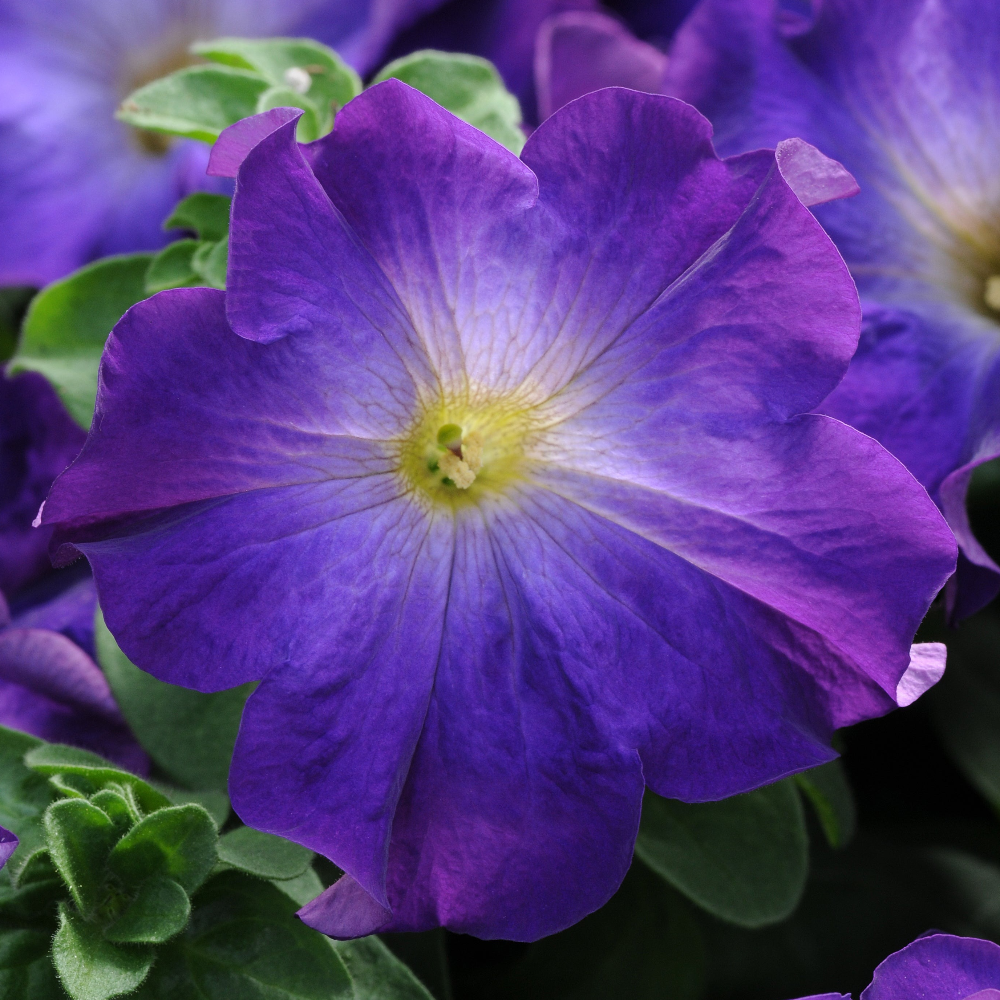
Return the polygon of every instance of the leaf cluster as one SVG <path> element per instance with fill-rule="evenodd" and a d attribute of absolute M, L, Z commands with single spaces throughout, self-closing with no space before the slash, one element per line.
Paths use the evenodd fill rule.
<path fill-rule="evenodd" d="M 209 63 L 185 67 L 140 88 L 124 100 L 116 116 L 136 128 L 214 142 L 225 128 L 244 118 L 278 107 L 295 107 L 303 111 L 296 130 L 300 142 L 314 141 L 332 130 L 336 112 L 362 91 L 362 81 L 335 51 L 313 40 L 285 38 L 251 39 L 230 37 L 193 45 L 191 52 Z M 519 102 L 507 89 L 491 62 L 476 56 L 423 50 L 393 61 L 378 73 L 371 86 L 393 77 L 402 80 L 518 154 L 524 145 Z"/>

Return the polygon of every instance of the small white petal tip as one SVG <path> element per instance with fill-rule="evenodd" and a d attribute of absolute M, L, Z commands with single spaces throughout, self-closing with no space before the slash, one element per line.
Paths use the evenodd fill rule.
<path fill-rule="evenodd" d="M 43 501 L 32 523 L 32 528 L 37 528 L 41 526 L 43 513 L 45 504 L 45 501 Z"/>
<path fill-rule="evenodd" d="M 896 700 L 899 707 L 905 707 L 911 704 L 940 680 L 945 671 L 947 649 L 943 643 L 932 642 L 910 645 L 910 665 L 897 685 Z"/>

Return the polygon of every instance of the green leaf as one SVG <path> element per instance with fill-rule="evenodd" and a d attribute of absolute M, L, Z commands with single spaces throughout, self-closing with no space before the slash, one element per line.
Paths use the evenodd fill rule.
<path fill-rule="evenodd" d="M 244 704 L 253 686 L 249 684 L 232 690 L 209 694 L 192 691 L 160 681 L 134 666 L 119 648 L 98 611 L 95 623 L 95 640 L 97 656 L 124 716 L 144 747 L 159 766 L 178 782 L 192 788 L 223 791 L 227 788 L 228 770 Z"/>
<path fill-rule="evenodd" d="M 950 630 L 937 637 L 948 641 L 947 669 L 943 678 L 925 697 L 935 726 L 948 753 L 968 780 L 996 810 L 1000 810 L 1000 649 L 1000 615 L 991 607 L 964 621 L 957 632 Z"/>
<path fill-rule="evenodd" d="M 469 55 L 422 50 L 388 63 L 376 76 L 372 86 L 389 78 L 397 78 L 425 94 L 464 121 L 478 128 L 516 154 L 520 154 L 525 142 L 524 132 L 519 128 L 522 119 L 520 107 L 515 96 L 507 91 L 497 70 L 488 60 Z"/>
<path fill-rule="evenodd" d="M 218 856 L 220 860 L 233 867 L 252 875 L 273 880 L 291 879 L 303 874 L 310 866 L 314 852 L 285 839 L 244 826 L 220 837 L 218 844 Z"/>
<path fill-rule="evenodd" d="M 811 803 L 830 846 L 836 849 L 845 847 L 855 835 L 857 823 L 856 808 L 852 792 L 842 762 L 838 759 L 796 775 L 794 780 Z"/>
<path fill-rule="evenodd" d="M 141 818 L 135 810 L 133 804 L 120 792 L 110 789 L 103 789 L 91 797 L 90 801 L 109 816 L 120 836 L 124 835 L 133 824 Z"/>
<path fill-rule="evenodd" d="M 63 905 L 60 909 L 60 925 L 52 944 L 52 959 L 61 982 L 73 1000 L 104 1000 L 132 992 L 143 982 L 153 962 L 153 950 L 141 947 L 117 945 L 103 940 L 98 928 L 84 921 Z"/>
<path fill-rule="evenodd" d="M 145 274 L 145 291 L 150 294 L 171 288 L 186 287 L 198 284 L 198 275 L 192 267 L 192 258 L 201 245 L 200 241 L 192 239 L 182 239 L 170 244 L 152 259 Z"/>
<path fill-rule="evenodd" d="M 296 137 L 299 142 L 305 143 L 314 141 L 322 134 L 320 122 L 315 109 L 308 98 L 291 90 L 285 86 L 273 86 L 263 93 L 258 100 L 256 112 L 261 113 L 279 107 L 292 107 L 301 109 L 304 113 L 299 119 L 296 128 Z"/>
<path fill-rule="evenodd" d="M 126 796 L 132 795 L 136 809 L 147 814 L 171 804 L 165 795 L 137 776 L 117 768 L 96 755 L 80 749 L 59 744 L 43 744 L 25 754 L 24 761 L 27 766 L 38 773 L 72 780 L 75 786 L 82 794 L 91 795 L 107 787 Z"/>
<path fill-rule="evenodd" d="M 213 877 L 196 896 L 191 919 L 184 933 L 163 947 L 151 978 L 141 994 L 142 1000 L 172 1000 L 196 996 L 204 1000 L 231 1000 L 245 997 L 272 1000 L 353 1000 L 351 981 L 344 966 L 326 938 L 302 924 L 295 916 L 297 905 L 270 883 L 231 871 Z"/>
<path fill-rule="evenodd" d="M 180 201 L 162 226 L 164 230 L 186 229 L 195 232 L 200 240 L 217 241 L 227 236 L 229 231 L 231 200 L 229 196 L 204 192 L 195 192 Z"/>
<path fill-rule="evenodd" d="M 178 934 L 186 925 L 190 915 L 190 902 L 187 894 L 179 884 L 171 879 L 160 876 L 151 878 L 142 884 L 132 902 L 116 921 L 104 931 L 105 940 L 120 943 L 163 943 Z"/>
<path fill-rule="evenodd" d="M 118 838 L 118 833 L 113 822 L 100 808 L 83 799 L 68 799 L 53 803 L 45 813 L 44 820 L 49 852 L 55 866 L 83 915 L 89 917 L 106 899 L 108 891 L 106 881 L 106 862 Z"/>
<path fill-rule="evenodd" d="M 0 931 L 0 999 L 5 1000 L 65 1000 L 66 995 L 59 983 L 49 953 L 52 936 L 51 930 L 43 930 L 31 928 L 20 928 Z"/>
<path fill-rule="evenodd" d="M 0 825 L 18 836 L 20 843 L 4 870 L 10 873 L 16 882 L 23 866 L 35 851 L 43 846 L 45 837 L 41 816 L 55 796 L 45 777 L 30 770 L 22 761 L 26 753 L 43 744 L 40 740 L 27 734 L 0 726 Z"/>
<path fill-rule="evenodd" d="M 116 117 L 137 128 L 179 135 L 212 143 L 226 127 L 255 113 L 259 95 L 268 89 L 269 84 L 255 72 L 224 66 L 190 66 L 149 83 L 129 95 L 119 108 Z"/>
<path fill-rule="evenodd" d="M 196 273 L 209 288 L 225 289 L 228 254 L 228 237 L 215 242 L 203 241 L 192 258 L 191 265 Z"/>
<path fill-rule="evenodd" d="M 33 299 L 25 317 L 20 345 L 8 368 L 12 374 L 22 370 L 38 371 L 51 382 L 72 416 L 84 429 L 90 426 L 96 396 L 98 368 L 105 341 L 113 327 L 129 307 L 146 297 L 145 274 L 154 255 L 144 253 L 105 258 L 89 265 L 50 285 Z"/>
<path fill-rule="evenodd" d="M 16 348 L 22 321 L 30 302 L 36 291 L 32 286 L 8 286 L 0 288 L 0 364 L 6 362 L 13 354 Z"/>
<path fill-rule="evenodd" d="M 199 805 L 207 811 L 218 829 L 222 827 L 229 818 L 230 810 L 230 805 L 228 797 L 225 793 L 210 790 L 194 791 L 187 789 L 182 789 L 171 786 L 159 785 L 160 790 L 170 799 L 172 804 L 181 805 L 192 803 Z"/>
<path fill-rule="evenodd" d="M 484 963 L 462 970 L 454 964 L 455 995 L 483 1000 L 640 1000 L 700 1000 L 704 996 L 705 952 L 699 930 L 685 901 L 641 864 L 633 864 L 620 889 L 606 905 L 574 926 L 514 952 L 514 957 L 505 964 Z"/>
<path fill-rule="evenodd" d="M 406 965 L 399 960 L 376 936 L 348 941 L 331 941 L 330 943 L 343 962 L 353 982 L 355 1000 L 432 1000 L 432 996 Z"/>
<path fill-rule="evenodd" d="M 663 878 L 714 916 L 746 928 L 761 927 L 780 921 L 793 912 L 802 895 L 808 872 L 808 841 L 801 801 L 793 783 L 786 780 L 755 791 L 717 802 L 689 804 L 662 798 L 647 791 L 636 849 L 637 856 Z"/>
<path fill-rule="evenodd" d="M 52 928 L 47 925 L 54 922 L 57 902 L 68 899 L 67 889 L 52 864 L 47 851 L 37 851 L 33 857 L 35 878 L 22 878 L 16 888 L 12 882 L 8 869 L 0 870 L 0 951 L 5 937 L 4 925 L 40 925 L 46 930 L 47 936 L 51 938 Z"/>
<path fill-rule="evenodd" d="M 324 885 L 313 868 L 309 867 L 300 875 L 290 879 L 276 880 L 272 883 L 300 907 L 318 897 L 324 891 Z"/>
<path fill-rule="evenodd" d="M 161 875 L 176 880 L 189 894 L 199 887 L 216 863 L 217 832 L 210 815 L 200 806 L 191 804 L 160 809 L 145 818 L 114 846 L 107 864 L 126 884 L 137 886 L 152 875 Z"/>
<path fill-rule="evenodd" d="M 232 66 L 258 71 L 272 86 L 288 89 L 297 99 L 306 98 L 316 117 L 317 137 L 331 131 L 333 114 L 361 92 L 361 81 L 356 72 L 342 60 L 334 50 L 309 39 L 277 38 L 268 39 L 222 38 L 194 45 L 192 51 L 206 58 Z M 301 71 L 308 73 L 308 86 L 303 90 L 302 85 L 306 80 Z M 299 100 L 292 100 L 287 106 L 301 107 Z"/>

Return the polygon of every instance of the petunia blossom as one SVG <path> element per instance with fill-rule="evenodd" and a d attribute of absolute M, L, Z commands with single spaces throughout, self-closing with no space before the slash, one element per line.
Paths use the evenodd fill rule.
<path fill-rule="evenodd" d="M 784 179 L 772 152 L 718 160 L 707 120 L 681 101 L 619 89 L 602 90 L 561 109 L 531 136 L 520 159 L 402 83 L 390 79 L 346 106 L 330 136 L 300 148 L 290 120 L 257 141 L 238 170 L 226 291 L 174 289 L 134 306 L 111 333 L 102 362 L 96 416 L 81 457 L 57 480 L 43 513 L 56 526 L 59 557 L 88 556 L 109 626 L 132 661 L 162 679 L 206 691 L 260 680 L 244 711 L 230 776 L 232 804 L 247 823 L 301 842 L 331 858 L 347 874 L 301 913 L 306 922 L 336 937 L 441 926 L 484 937 L 532 940 L 573 923 L 609 899 L 630 865 L 644 787 L 685 800 L 719 799 L 831 759 L 832 730 L 888 711 L 941 676 L 943 646 L 909 646 L 919 620 L 954 566 L 954 539 L 923 489 L 879 444 L 832 418 L 806 414 L 841 379 L 856 345 L 860 312 L 854 287 L 833 245 Z"/>
<path fill-rule="evenodd" d="M 37 373 L 25 372 L 11 379 L 0 374 L 0 591 L 9 596 L 52 569 L 47 551 L 52 529 L 32 528 L 32 522 L 54 479 L 76 457 L 85 439 L 85 433 L 72 419 L 48 382 Z"/>
<path fill-rule="evenodd" d="M 308 35 L 335 46 L 363 72 L 371 69 L 395 33 L 440 0 L 76 0 L 0 0 L 0 230 L 0 284 L 42 285 L 101 255 L 158 248 L 168 239 L 160 227 L 177 201 L 195 189 L 216 189 L 219 183 L 205 176 L 209 147 L 194 141 L 172 141 L 168 136 L 136 130 L 113 119 L 118 104 L 133 89 L 190 61 L 190 43 L 222 35 Z"/>
<path fill-rule="evenodd" d="M 797 135 L 845 165 L 861 184 L 859 196 L 815 211 L 845 257 L 863 298 L 864 320 L 859 350 L 848 374 L 820 409 L 874 436 L 907 465 L 943 510 L 961 545 L 958 572 L 947 593 L 953 618 L 970 614 L 1000 590 L 1000 570 L 975 540 L 965 512 L 965 493 L 974 468 L 1000 454 L 1000 179 L 996 166 L 1000 148 L 1000 19 L 986 15 L 980 0 L 828 0 L 796 14 L 774 0 L 703 0 L 676 37 L 667 70 L 666 90 L 697 105 L 714 123 L 718 148 L 733 155 Z"/>
<path fill-rule="evenodd" d="M 144 774 L 149 770 L 149 758 L 133 736 L 120 712 L 101 669 L 92 658 L 93 621 L 97 603 L 93 581 L 88 577 L 72 582 L 63 592 L 44 602 L 20 611 L 12 617 L 0 595 L 0 725 L 26 732 L 51 742 L 65 743 L 94 751 L 134 772 Z M 80 642 L 91 644 L 89 651 Z"/>
<path fill-rule="evenodd" d="M 938 933 L 932 933 L 918 939 L 886 959 L 875 971 L 872 983 L 861 993 L 861 1000 L 914 1000 L 925 997 L 935 1000 L 1000 1000 L 1000 946 L 990 941 Z M 850 995 L 832 993 L 807 997 L 801 1000 L 851 1000 Z"/>
<path fill-rule="evenodd" d="M 19 843 L 17 836 L 0 826 L 0 869 L 2 869 L 17 847 Z"/>

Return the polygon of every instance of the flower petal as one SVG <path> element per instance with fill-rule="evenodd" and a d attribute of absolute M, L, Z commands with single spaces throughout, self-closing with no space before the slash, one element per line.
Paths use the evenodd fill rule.
<path fill-rule="evenodd" d="M 541 25 L 537 35 L 534 64 L 539 116 L 543 120 L 572 100 L 604 87 L 617 86 L 653 93 L 660 93 L 667 59 L 657 48 L 635 38 L 619 20 L 598 11 L 569 11 L 552 16 Z"/>
<path fill-rule="evenodd" d="M 530 137 L 520 163 L 512 154 L 400 82 L 390 80 L 372 88 L 341 111 L 335 131 L 307 148 L 306 154 L 320 183 L 392 282 L 448 391 L 519 392 L 536 401 L 557 390 L 612 340 L 736 221 L 759 183 L 759 171 L 720 162 L 711 147 L 709 124 L 693 110 L 666 98 L 617 89 L 591 94 L 560 110 Z"/>
<path fill-rule="evenodd" d="M 861 1000 L 909 1000 L 920 992 L 937 1000 L 969 1000 L 981 990 L 991 991 L 1000 984 L 1000 946 L 988 941 L 944 934 L 932 934 L 918 939 L 889 957 L 876 969 L 872 983 L 862 994 Z"/>
<path fill-rule="evenodd" d="M 56 482 L 44 508 L 43 523 L 61 519 L 80 523 L 285 484 L 319 483 L 387 473 L 394 467 L 391 449 L 379 439 L 399 432 L 409 422 L 415 390 L 400 359 L 384 338 L 369 325 L 351 331 L 382 366 L 357 364 L 359 346 L 335 328 L 263 345 L 235 336 L 226 321 L 222 291 L 191 288 L 163 292 L 133 307 L 113 330 L 103 355 L 95 420 L 81 456 Z"/>
<path fill-rule="evenodd" d="M 16 835 L 5 829 L 0 826 L 0 870 L 5 865 L 19 844 L 19 840 Z"/>
<path fill-rule="evenodd" d="M 549 578 L 552 545 L 544 536 L 522 526 L 523 513 L 507 504 L 485 515 L 470 507 L 456 517 L 456 540 L 444 636 L 423 730 L 393 822 L 388 875 L 388 898 L 393 917 L 386 930 L 416 930 L 443 925 L 460 933 L 531 941 L 575 922 L 610 898 L 629 867 L 640 814 L 643 780 L 637 752 L 592 718 L 592 690 L 608 663 L 587 661 L 589 636 L 581 634 L 585 622 L 598 629 L 596 612 L 575 602 L 568 608 L 553 594 L 564 580 Z M 329 908 L 312 910 L 308 922 L 340 937 L 353 932 L 342 905 L 347 886 L 328 890 Z"/>

